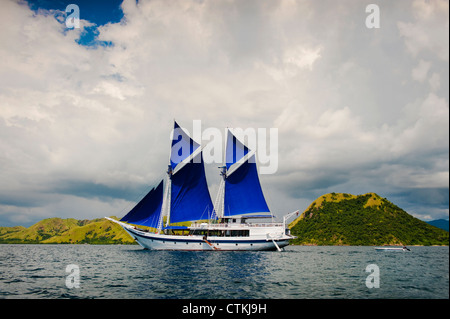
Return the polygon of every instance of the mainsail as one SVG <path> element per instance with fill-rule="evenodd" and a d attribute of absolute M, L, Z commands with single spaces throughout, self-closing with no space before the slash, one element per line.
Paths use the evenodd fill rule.
<path fill-rule="evenodd" d="M 180 170 L 170 176 L 171 188 L 171 193 L 170 222 L 174 223 L 186 221 L 190 221 L 204 219 L 209 219 L 213 210 L 213 206 L 208 189 L 203 160 L 201 151 L 196 156 L 191 159 L 189 163 L 185 164 Z"/>
<path fill-rule="evenodd" d="M 168 174 L 170 186 L 170 206 L 167 213 L 169 223 L 174 223 L 204 219 L 208 219 L 213 210 L 213 205 L 210 196 L 206 179 L 203 159 L 200 145 L 190 138 L 184 130 L 175 122 L 172 143 L 169 169 Z"/>
<path fill-rule="evenodd" d="M 255 152 L 251 151 L 243 144 L 228 130 L 226 152 L 226 161 L 223 173 L 224 179 L 224 187 L 222 187 L 224 193 L 223 200 L 223 208 L 222 213 L 223 217 L 235 216 L 252 217 L 272 217 L 263 194 L 258 175 L 256 164 Z"/>

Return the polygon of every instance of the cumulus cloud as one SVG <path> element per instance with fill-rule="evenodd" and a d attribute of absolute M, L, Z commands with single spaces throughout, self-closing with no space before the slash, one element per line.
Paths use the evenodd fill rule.
<path fill-rule="evenodd" d="M 91 218 L 119 214 L 134 202 L 133 194 L 141 194 L 164 175 L 169 148 L 169 135 L 174 117 L 190 131 L 193 120 L 201 119 L 203 127 L 278 128 L 278 173 L 261 177 L 269 205 L 277 216 L 298 209 L 304 209 L 310 201 L 328 191 L 362 193 L 372 191 L 395 198 L 401 207 L 413 209 L 416 216 L 448 217 L 448 212 L 439 203 L 448 202 L 441 190 L 448 189 L 448 1 L 380 1 L 381 29 L 367 29 L 365 4 L 354 1 L 336 2 L 293 1 L 144 1 L 124 0 L 121 7 L 124 16 L 120 22 L 98 26 L 98 41 L 112 45 L 85 46 L 76 41 L 93 22 L 81 20 L 81 29 L 67 30 L 61 20 L 62 12 L 44 10 L 32 11 L 24 2 L 6 1 L 0 13 L 0 162 L 2 173 L 0 185 L 0 224 L 26 223 L 53 216 Z M 418 203 L 410 200 L 417 189 L 439 190 L 433 202 Z M 219 180 L 215 164 L 207 170 L 213 200 Z"/>
<path fill-rule="evenodd" d="M 399 21 L 398 24 L 400 34 L 405 40 L 405 44 L 409 52 L 416 56 L 423 52 L 431 53 L 435 55 L 440 59 L 448 62 L 449 50 L 449 16 L 448 18 L 449 2 L 444 0 L 430 1 L 415 0 L 412 4 L 413 9 L 412 12 L 413 18 L 411 22 Z"/>

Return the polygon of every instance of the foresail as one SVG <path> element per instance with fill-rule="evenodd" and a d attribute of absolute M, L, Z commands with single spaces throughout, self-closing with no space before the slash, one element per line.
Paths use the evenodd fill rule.
<path fill-rule="evenodd" d="M 155 228 L 157 228 L 159 219 L 160 217 L 163 198 L 163 181 L 161 181 L 157 187 L 152 189 L 130 212 L 121 219 L 121 221 L 133 224 Z"/>

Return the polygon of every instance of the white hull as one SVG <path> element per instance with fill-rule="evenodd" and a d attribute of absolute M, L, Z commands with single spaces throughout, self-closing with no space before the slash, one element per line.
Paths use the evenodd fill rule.
<path fill-rule="evenodd" d="M 259 235 L 244 237 L 229 237 L 209 236 L 206 238 L 200 235 L 174 235 L 158 234 L 139 230 L 132 226 L 118 221 L 112 220 L 122 226 L 127 233 L 140 245 L 145 249 L 154 250 L 166 250 L 197 251 L 201 250 L 210 251 L 250 251 L 273 250 L 279 250 L 289 244 L 289 240 L 295 237 L 285 235 L 280 233 L 274 233 L 272 227 L 255 227 L 255 233 L 261 233 Z M 265 232 L 260 232 L 262 228 Z"/>

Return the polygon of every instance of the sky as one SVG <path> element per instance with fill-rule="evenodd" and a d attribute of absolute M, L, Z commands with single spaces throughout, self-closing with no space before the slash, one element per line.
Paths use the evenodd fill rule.
<path fill-rule="evenodd" d="M 449 2 L 437 0 L 360 1 L 300 0 L 257 1 L 219 0 L 86 1 L 6 0 L 1 2 L 0 21 L 0 226 L 30 225 L 42 219 L 51 217 L 91 219 L 114 215 L 120 218 L 163 177 L 167 166 L 173 119 L 192 133 L 194 120 L 200 120 L 203 128 L 277 129 L 277 170 L 272 174 L 261 174 L 260 179 L 269 206 L 277 218 L 296 210 L 304 211 L 318 196 L 332 192 L 359 194 L 376 192 L 421 220 L 449 218 Z M 80 8 L 80 28 L 67 28 L 65 7 L 72 2 Z M 206 169 L 211 196 L 214 203 L 220 179 L 217 165 L 211 164 Z M 375 11 L 365 9 L 372 2 L 379 7 L 379 25 L 373 25 Z"/>

